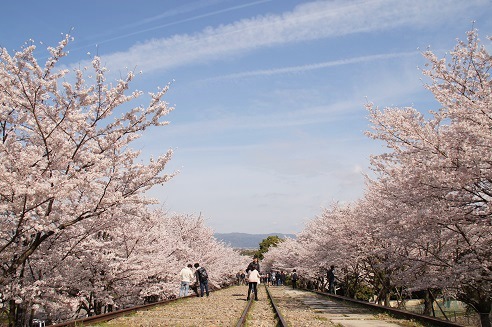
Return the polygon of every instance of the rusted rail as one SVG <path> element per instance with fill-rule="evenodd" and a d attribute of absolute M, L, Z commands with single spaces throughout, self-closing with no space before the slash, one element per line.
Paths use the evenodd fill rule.
<path fill-rule="evenodd" d="M 278 322 L 277 326 L 280 327 L 286 327 L 288 326 L 278 307 L 277 306 L 266 285 L 264 285 L 269 301 L 273 308 L 275 315 L 278 320 Z M 236 327 L 242 327 L 246 325 L 248 313 L 249 313 L 253 299 L 251 298 L 248 302 L 241 316 L 241 317 L 236 325 Z"/>
<path fill-rule="evenodd" d="M 123 309 L 107 313 L 79 319 L 51 325 L 48 327 L 73 327 L 104 322 L 126 315 L 130 314 L 137 311 L 146 310 L 157 306 L 164 305 L 168 304 L 183 298 L 192 297 L 197 297 L 193 294 L 185 297 L 176 298 L 138 306 Z"/>
<path fill-rule="evenodd" d="M 281 313 L 269 291 L 267 286 L 265 284 L 266 291 L 273 307 L 278 320 L 279 320 L 278 326 L 282 327 L 286 327 L 288 326 L 287 323 Z"/>
<path fill-rule="evenodd" d="M 247 316 L 251 307 L 252 301 L 254 300 L 250 299 L 247 303 L 244 310 L 243 311 L 241 316 L 236 325 L 236 327 L 241 327 L 245 326 L 246 320 L 247 320 Z"/>

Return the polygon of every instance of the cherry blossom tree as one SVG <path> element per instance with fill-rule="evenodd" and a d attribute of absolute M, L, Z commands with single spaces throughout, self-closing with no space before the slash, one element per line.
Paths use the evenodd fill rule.
<path fill-rule="evenodd" d="M 355 250 L 352 242 L 354 234 L 353 227 L 358 222 L 353 218 L 357 216 L 351 214 L 352 206 L 343 206 L 335 202 L 329 209 L 325 209 L 322 214 L 308 222 L 304 230 L 296 235 L 296 239 L 290 239 L 277 245 L 277 247 L 270 249 L 265 255 L 264 262 L 269 266 L 290 271 L 296 268 L 301 278 L 316 281 L 316 288 L 324 289 L 326 285 L 326 275 L 328 268 L 332 265 L 336 265 L 344 275 L 337 276 L 340 280 L 357 269 L 359 253 Z"/>
<path fill-rule="evenodd" d="M 51 56 L 41 66 L 34 57 L 35 45 L 29 44 L 12 56 L 3 48 L 0 54 L 0 217 L 1 221 L 0 242 L 0 285 L 3 308 L 7 307 L 11 318 L 21 324 L 27 308 L 22 305 L 26 289 L 37 286 L 27 283 L 39 270 L 30 259 L 44 255 L 59 241 L 66 246 L 55 246 L 67 254 L 75 249 L 77 241 L 85 239 L 108 220 L 113 220 L 122 208 L 141 206 L 155 202 L 142 194 L 152 186 L 165 183 L 174 175 L 162 173 L 171 156 L 171 150 L 146 164 L 135 162 L 140 154 L 128 147 L 147 127 L 167 125 L 161 118 L 173 109 L 162 100 L 169 86 L 150 94 L 148 106 L 138 105 L 126 111 L 121 109 L 126 104 L 135 102 L 143 93 L 138 91 L 129 92 L 129 86 L 134 77 L 133 71 L 114 84 L 105 82 L 107 71 L 96 56 L 92 61 L 92 77 L 86 68 L 75 69 L 73 78 L 67 70 L 57 70 L 57 64 L 66 55 L 65 48 L 71 39 L 68 35 L 57 46 L 48 48 Z M 45 257 L 44 264 L 51 265 L 50 259 Z"/>
<path fill-rule="evenodd" d="M 492 81 L 490 76 L 492 58 L 478 38 L 477 30 L 468 32 L 467 42 L 459 41 L 449 57 L 440 59 L 431 50 L 423 53 L 429 63 L 423 73 L 431 82 L 426 86 L 442 107 L 425 115 L 413 108 L 387 108 L 380 110 L 372 104 L 367 105 L 372 128 L 369 136 L 385 143 L 390 151 L 371 157 L 371 165 L 376 177 L 370 178 L 363 198 L 344 207 L 333 206 L 311 221 L 298 237 L 297 244 L 280 244 L 278 249 L 268 254 L 267 259 L 283 262 L 282 254 L 291 259 L 285 246 L 303 249 L 304 256 L 288 264 L 293 266 L 302 264 L 313 276 L 318 269 L 317 265 L 325 265 L 331 262 L 340 266 L 345 277 L 351 275 L 371 283 L 374 290 L 387 300 L 389 293 L 397 289 L 411 291 L 424 290 L 428 296 L 436 290 L 455 296 L 479 313 L 482 326 L 490 327 L 492 300 L 492 219 L 490 204 L 492 193 L 492 138 L 490 132 L 492 128 Z"/>
<path fill-rule="evenodd" d="M 301 267 L 300 262 L 305 256 L 304 248 L 302 247 L 302 243 L 297 239 L 285 238 L 281 244 L 276 247 L 272 247 L 269 251 L 264 254 L 264 258 L 261 263 L 262 263 L 262 271 L 268 271 L 273 269 L 278 270 L 282 270 L 291 271 L 297 267 Z"/>
<path fill-rule="evenodd" d="M 44 314 L 50 321 L 62 321 L 176 296 L 179 285 L 178 272 L 188 263 L 199 262 L 209 270 L 211 288 L 220 288 L 232 282 L 235 272 L 247 264 L 248 259 L 214 238 L 212 229 L 206 227 L 202 218 L 150 209 L 156 201 L 145 196 L 145 191 L 172 178 L 175 173 L 164 174 L 163 169 L 172 156 L 172 150 L 146 164 L 140 162 L 139 153 L 131 149 L 132 142 L 149 127 L 166 125 L 162 118 L 173 109 L 162 100 L 169 86 L 149 95 L 150 105 L 124 110 L 143 95 L 128 88 L 134 77 L 132 72 L 114 85 L 106 82 L 107 72 L 97 57 L 92 60 L 92 68 L 75 69 L 73 78 L 68 70 L 56 70 L 71 38 L 67 35 L 56 48 L 49 48 L 51 55 L 43 67 L 39 65 L 33 55 L 36 46 L 29 44 L 12 57 L 2 48 L 0 67 L 0 207 L 1 230 L 0 235 L 0 298 L 3 312 L 8 313 L 10 325 L 26 326 L 34 315 Z"/>
<path fill-rule="evenodd" d="M 372 296 L 366 292 L 370 284 L 378 296 L 378 300 L 383 301 L 389 306 L 389 298 L 396 284 L 394 280 L 394 271 L 400 268 L 389 265 L 399 260 L 393 260 L 396 253 L 395 247 L 379 231 L 384 227 L 385 219 L 375 220 L 373 214 L 379 216 L 367 206 L 367 202 L 361 200 L 353 203 L 344 204 L 334 203 L 319 216 L 310 221 L 302 232 L 297 235 L 298 247 L 302 247 L 303 254 L 293 265 L 304 271 L 304 276 L 316 280 L 321 280 L 325 283 L 326 272 L 332 264 L 337 268 L 337 279 L 345 295 L 357 298 L 368 299 Z M 283 258 L 268 256 L 269 260 L 275 260 L 276 264 L 284 262 Z M 279 253 L 286 252 L 282 248 Z"/>
<path fill-rule="evenodd" d="M 78 242 L 74 250 L 67 254 L 63 251 L 58 252 L 55 247 L 61 244 L 65 247 L 65 242 L 56 242 L 50 246 L 51 253 L 48 257 L 52 265 L 43 265 L 40 261 L 47 256 L 47 251 L 39 258 L 31 258 L 33 266 L 45 268 L 36 275 L 43 277 L 36 280 L 31 274 L 31 283 L 35 288 L 23 288 L 23 301 L 30 304 L 36 314 L 44 313 L 48 321 L 57 322 L 93 315 L 149 302 L 174 298 L 178 291 L 180 281 L 178 275 L 179 270 L 188 263 L 200 262 L 209 272 L 211 289 L 218 289 L 233 283 L 235 272 L 247 264 L 248 258 L 241 256 L 238 252 L 216 240 L 211 229 L 205 226 L 202 218 L 187 215 L 167 214 L 163 210 L 145 211 L 136 211 L 132 209 L 119 214 L 127 219 L 109 220 L 106 225 L 97 227 L 93 234 Z"/>
<path fill-rule="evenodd" d="M 408 209 L 404 218 L 409 232 L 399 236 L 415 249 L 415 261 L 424 262 L 440 275 L 427 274 L 426 282 L 437 287 L 454 288 L 459 299 L 471 306 L 480 314 L 482 326 L 490 326 L 490 316 L 492 305 L 492 229 L 490 208 L 492 172 L 490 164 L 492 159 L 490 130 L 492 126 L 492 82 L 490 76 L 492 58 L 480 43 L 477 32 L 469 31 L 467 42 L 459 41 L 449 58 L 438 59 L 430 50 L 424 54 L 430 63 L 424 73 L 432 82 L 427 86 L 441 106 L 438 112 L 430 112 L 431 118 L 427 119 L 414 108 L 388 108 L 382 111 L 368 104 L 373 131 L 370 136 L 385 142 L 392 151 L 373 158 L 373 164 L 385 185 L 388 195 L 405 205 Z"/>

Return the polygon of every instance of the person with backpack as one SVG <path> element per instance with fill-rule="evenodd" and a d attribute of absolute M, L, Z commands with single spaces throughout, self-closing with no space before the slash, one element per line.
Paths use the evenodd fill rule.
<path fill-rule="evenodd" d="M 291 275 L 292 284 L 292 288 L 295 289 L 297 286 L 298 275 L 297 274 L 296 269 L 294 269 Z"/>
<path fill-rule="evenodd" d="M 195 273 L 196 279 L 200 286 L 200 297 L 204 297 L 204 292 L 208 298 L 209 295 L 208 280 L 208 274 L 205 268 L 201 267 L 199 263 L 195 263 L 194 266 L 196 270 Z"/>

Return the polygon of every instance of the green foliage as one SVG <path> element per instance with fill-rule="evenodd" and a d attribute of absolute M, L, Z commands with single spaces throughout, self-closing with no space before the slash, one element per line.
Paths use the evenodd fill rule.
<path fill-rule="evenodd" d="M 264 253 L 268 252 L 269 248 L 272 246 L 276 247 L 278 244 L 284 241 L 285 240 L 276 235 L 273 236 L 269 236 L 265 239 L 261 240 L 263 241 L 259 243 L 259 250 L 256 251 L 254 255 L 260 259 L 258 260 L 262 260 L 264 257 Z"/>
<path fill-rule="evenodd" d="M 240 255 L 244 256 L 251 257 L 257 254 L 257 250 L 251 249 L 243 249 L 239 250 Z"/>
<path fill-rule="evenodd" d="M 356 299 L 365 301 L 369 301 L 373 297 L 374 293 L 373 287 L 367 283 L 361 280 L 360 276 L 356 275 L 352 275 L 348 274 L 350 275 L 346 275 L 341 285 L 339 285 L 344 291 L 346 296 Z"/>

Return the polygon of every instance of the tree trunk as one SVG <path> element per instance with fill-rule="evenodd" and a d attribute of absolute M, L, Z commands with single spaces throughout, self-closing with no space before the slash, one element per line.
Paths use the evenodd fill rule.
<path fill-rule="evenodd" d="M 387 291 L 385 291 L 384 306 L 389 307 L 390 307 L 390 305 L 391 293 Z"/>
<path fill-rule="evenodd" d="M 488 313 L 480 313 L 480 318 L 481 326 L 484 327 L 491 327 L 492 325 L 491 321 L 492 317 L 490 312 Z"/>
<path fill-rule="evenodd" d="M 492 309 L 492 300 L 489 293 L 485 290 L 477 287 L 467 286 L 462 287 L 462 292 L 459 296 L 459 300 L 469 305 L 479 314 L 482 327 L 492 327 L 491 319 Z"/>
<path fill-rule="evenodd" d="M 384 293 L 384 289 L 383 289 L 379 290 L 379 291 L 377 295 L 377 304 L 379 305 L 383 305 L 383 299 Z"/>
<path fill-rule="evenodd" d="M 431 299 L 430 295 L 429 290 L 425 290 L 424 293 L 424 306 L 423 315 L 427 315 L 430 316 L 432 312 L 432 308 L 433 302 Z"/>
<path fill-rule="evenodd" d="M 24 327 L 29 326 L 28 320 L 27 322 L 26 320 L 26 314 L 25 308 L 24 308 L 22 303 L 20 304 L 15 303 L 15 300 L 10 300 L 9 303 L 9 327 Z"/>
<path fill-rule="evenodd" d="M 480 322 L 482 325 L 482 327 L 491 327 L 492 325 L 491 321 L 490 323 L 491 316 L 490 318 L 490 313 L 480 313 Z"/>
<path fill-rule="evenodd" d="M 492 321 L 491 323 L 492 315 L 492 301 L 482 301 L 477 307 L 478 311 L 479 311 L 481 326 L 484 327 L 492 327 Z"/>
<path fill-rule="evenodd" d="M 385 277 L 383 286 L 385 298 L 384 299 L 384 306 L 388 307 L 390 306 L 391 292 L 391 282 L 389 278 L 387 277 Z"/>
<path fill-rule="evenodd" d="M 10 327 L 14 327 L 15 321 L 15 301 L 13 300 L 9 300 L 9 304 L 8 319 L 9 322 L 8 326 Z"/>

